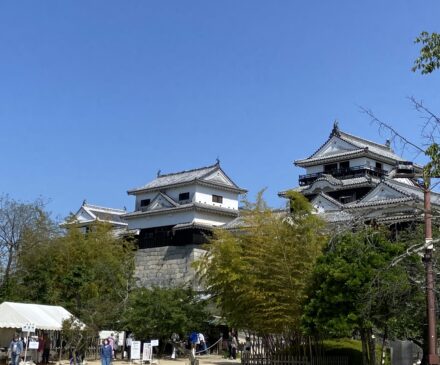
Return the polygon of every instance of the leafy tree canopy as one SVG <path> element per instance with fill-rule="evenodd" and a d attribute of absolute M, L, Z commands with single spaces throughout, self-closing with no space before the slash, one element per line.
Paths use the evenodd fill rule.
<path fill-rule="evenodd" d="M 129 304 L 123 320 L 124 327 L 132 331 L 137 339 L 144 339 L 159 338 L 163 345 L 169 339 L 173 333 L 177 333 L 183 338 L 192 331 L 201 329 L 208 319 L 208 314 L 206 310 L 206 304 L 194 291 L 189 288 L 162 288 L 156 287 L 151 289 L 143 288 L 139 288 L 133 291 L 130 295 Z"/>
<path fill-rule="evenodd" d="M 375 360 L 374 341 L 370 341 L 374 330 L 390 337 L 394 335 L 400 336 L 406 331 L 406 335 L 414 335 L 409 324 L 413 321 L 419 321 L 424 309 L 422 288 L 412 282 L 421 274 L 420 260 L 414 257 L 409 257 L 399 265 L 391 265 L 392 259 L 405 251 L 407 244 L 400 241 L 390 241 L 388 232 L 380 230 L 367 229 L 357 232 L 345 232 L 331 241 L 325 254 L 319 258 L 314 271 L 309 301 L 305 308 L 303 323 L 309 331 L 333 337 L 351 336 L 355 331 L 361 334 L 364 346 L 365 363 L 373 364 Z M 409 325 L 405 329 L 403 324 Z"/>
<path fill-rule="evenodd" d="M 423 45 L 420 51 L 420 56 L 416 60 L 412 69 L 414 71 L 421 70 L 421 74 L 429 74 L 440 67 L 440 34 L 434 33 L 423 32 L 416 38 L 415 43 Z"/>
<path fill-rule="evenodd" d="M 325 239 L 321 232 L 324 224 L 316 215 L 310 214 L 311 208 L 306 198 L 294 191 L 287 195 L 291 200 L 291 214 L 272 212 L 266 205 L 259 194 L 257 201 L 246 205 L 249 210 L 243 212 L 243 231 L 235 234 L 225 230 L 218 230 L 207 247 L 208 252 L 197 264 L 198 271 L 208 290 L 217 300 L 217 304 L 232 326 L 262 333 L 280 333 L 298 330 L 306 288 L 316 259 L 320 254 L 322 245 Z"/>
<path fill-rule="evenodd" d="M 62 305 L 92 328 L 116 328 L 118 324 L 116 320 L 127 304 L 128 295 L 134 266 L 132 245 L 128 242 L 114 236 L 110 226 L 102 224 L 96 224 L 85 234 L 78 229 L 74 228 L 69 229 L 65 236 L 61 236 L 36 245 L 29 245 L 24 248 L 18 262 L 17 272 L 14 276 L 15 288 L 10 294 L 11 299 L 29 301 L 38 303 Z"/>

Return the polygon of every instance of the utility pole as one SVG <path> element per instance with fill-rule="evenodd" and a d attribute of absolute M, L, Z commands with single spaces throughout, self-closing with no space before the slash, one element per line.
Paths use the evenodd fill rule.
<path fill-rule="evenodd" d="M 425 265 L 426 275 L 426 299 L 427 311 L 428 333 L 428 365 L 439 365 L 439 358 L 437 352 L 436 318 L 435 290 L 432 256 L 433 251 L 432 234 L 432 223 L 431 200 L 431 196 L 429 184 L 429 178 L 425 178 L 423 183 L 424 195 L 424 214 L 425 236 L 425 250 L 423 260 Z"/>

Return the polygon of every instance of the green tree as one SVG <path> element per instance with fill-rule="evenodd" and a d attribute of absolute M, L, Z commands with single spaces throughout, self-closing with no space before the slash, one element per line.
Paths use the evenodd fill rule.
<path fill-rule="evenodd" d="M 78 229 L 74 228 L 69 229 L 65 235 L 34 246 L 26 247 L 19 259 L 17 273 L 14 278 L 15 282 L 15 299 L 40 303 L 62 305 L 92 328 L 97 329 L 106 327 L 115 329 L 118 325 L 118 318 L 126 307 L 131 284 L 134 265 L 134 253 L 132 245 L 125 240 L 115 236 L 110 226 L 102 224 L 95 224 L 86 235 Z"/>
<path fill-rule="evenodd" d="M 161 342 L 161 353 L 173 333 L 179 334 L 183 339 L 192 331 L 197 330 L 201 330 L 208 319 L 208 313 L 206 310 L 206 304 L 191 288 L 162 288 L 156 287 L 151 289 L 145 288 L 139 288 L 133 291 L 130 295 L 128 308 L 124 315 L 123 321 L 125 328 L 131 330 L 137 339 L 141 339 L 146 340 L 154 338 L 158 338 Z"/>
<path fill-rule="evenodd" d="M 259 333 L 288 333 L 299 329 L 300 319 L 302 312 L 302 304 L 305 298 L 305 290 L 316 259 L 319 255 L 325 238 L 322 234 L 323 222 L 315 215 L 310 214 L 311 208 L 307 200 L 300 194 L 292 192 L 288 194 L 291 201 L 291 214 L 285 215 L 273 212 L 267 208 L 260 194 L 256 203 L 246 205 L 248 210 L 243 213 L 243 231 L 237 234 L 224 230 L 217 230 L 212 240 L 207 246 L 207 253 L 197 264 L 198 272 L 208 290 L 216 299 L 219 308 L 232 326 Z"/>
<path fill-rule="evenodd" d="M 429 74 L 440 67 L 440 34 L 436 33 L 429 33 L 424 31 L 416 38 L 415 43 L 423 45 L 420 51 L 420 55 L 415 61 L 412 70 L 413 71 L 421 70 L 421 74 Z"/>
<path fill-rule="evenodd" d="M 409 257 L 405 265 L 391 265 L 392 260 L 406 250 L 406 244 L 390 240 L 386 231 L 368 229 L 357 232 L 346 232 L 334 238 L 329 245 L 325 254 L 320 257 L 314 270 L 313 282 L 303 318 L 303 323 L 307 329 L 313 333 L 325 334 L 331 337 L 349 337 L 356 332 L 360 334 L 363 346 L 364 364 L 376 364 L 376 355 L 375 342 L 372 336 L 380 334 L 388 336 L 401 335 L 403 330 L 401 321 L 404 317 L 407 321 L 411 316 L 419 319 L 423 312 L 416 307 L 424 301 L 421 288 L 412 284 L 410 274 L 417 275 L 422 272 L 420 266 L 414 258 Z"/>
<path fill-rule="evenodd" d="M 5 298 L 14 291 L 14 287 L 9 280 L 16 270 L 19 257 L 23 251 L 24 247 L 29 247 L 34 246 L 49 239 L 57 234 L 57 230 L 56 226 L 46 211 L 44 202 L 40 199 L 27 203 L 20 202 L 13 199 L 6 195 L 0 196 L 0 295 Z"/>

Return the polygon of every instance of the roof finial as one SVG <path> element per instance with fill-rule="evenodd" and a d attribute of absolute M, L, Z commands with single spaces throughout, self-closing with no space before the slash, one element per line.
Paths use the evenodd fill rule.
<path fill-rule="evenodd" d="M 339 124 L 337 120 L 335 119 L 333 127 L 331 134 L 331 136 L 336 136 L 334 135 L 338 136 L 340 135 Z"/>
<path fill-rule="evenodd" d="M 161 173 L 161 172 L 160 168 L 157 172 L 157 177 L 160 177 Z"/>
<path fill-rule="evenodd" d="M 387 139 L 385 143 L 385 145 L 389 150 L 391 147 L 391 143 L 390 139 Z"/>
<path fill-rule="evenodd" d="M 86 198 L 85 200 L 84 198 L 82 205 L 83 206 L 87 204 Z"/>
<path fill-rule="evenodd" d="M 216 161 L 216 165 L 220 165 L 220 160 L 218 156 L 217 155 Z"/>

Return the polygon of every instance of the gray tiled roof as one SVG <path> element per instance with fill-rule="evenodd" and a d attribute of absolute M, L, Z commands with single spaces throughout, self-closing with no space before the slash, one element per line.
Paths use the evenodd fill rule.
<path fill-rule="evenodd" d="M 368 149 L 374 153 L 399 161 L 403 158 L 394 153 L 390 148 L 385 145 L 374 142 L 352 135 L 345 132 L 339 131 L 339 137 L 343 140 L 356 146 L 360 148 L 364 148 L 368 147 Z"/>
<path fill-rule="evenodd" d="M 220 169 L 224 175 L 227 176 L 225 172 L 220 168 L 220 163 L 215 164 L 210 166 L 189 170 L 187 170 L 175 173 L 163 174 L 159 174 L 155 179 L 143 186 L 129 190 L 128 192 L 131 193 L 138 191 L 149 190 L 157 190 L 169 186 L 173 186 L 193 182 L 198 180 L 204 183 L 211 184 L 218 186 L 222 186 L 230 189 L 239 190 L 245 192 L 245 190 L 239 188 L 232 180 L 228 178 L 232 185 L 227 185 L 217 181 L 209 180 L 203 181 L 203 178 Z"/>
<path fill-rule="evenodd" d="M 295 161 L 296 164 L 300 164 L 318 162 L 326 159 L 345 158 L 364 153 L 366 149 L 372 153 L 396 161 L 401 161 L 402 157 L 394 153 L 388 146 L 367 140 L 338 130 L 337 132 L 333 132 L 327 140 L 310 156 L 308 158 Z M 356 149 L 339 152 L 330 153 L 322 156 L 316 156 L 323 146 L 334 136 L 336 136 L 342 140 L 352 145 Z"/>
<path fill-rule="evenodd" d="M 182 183 L 189 182 L 202 177 L 212 172 L 218 168 L 218 164 L 211 166 L 190 170 L 173 173 L 168 174 L 160 175 L 155 179 L 147 184 L 137 189 L 147 189 Z"/>

